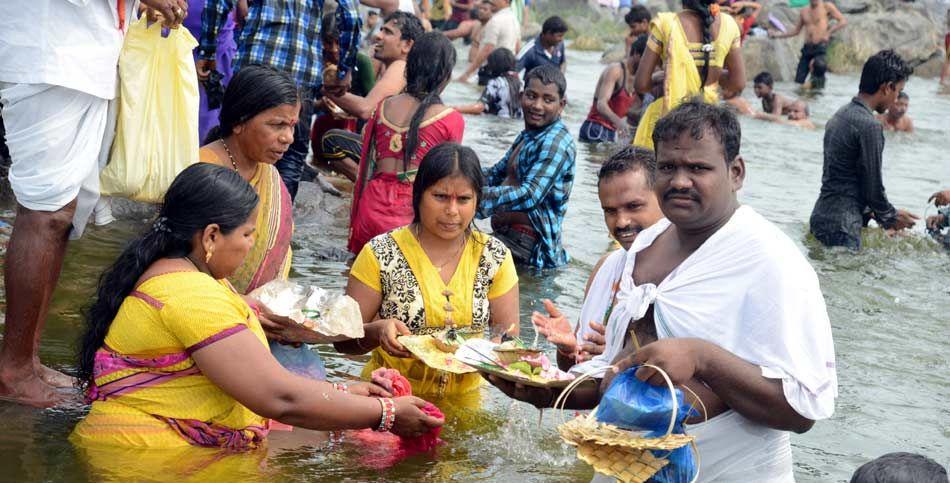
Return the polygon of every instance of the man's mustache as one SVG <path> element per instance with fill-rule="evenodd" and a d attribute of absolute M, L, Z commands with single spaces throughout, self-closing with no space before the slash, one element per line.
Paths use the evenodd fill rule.
<path fill-rule="evenodd" d="M 639 232 L 643 231 L 643 227 L 639 225 L 632 225 L 624 227 L 616 227 L 613 232 L 614 236 L 618 238 L 625 236 L 629 234 L 639 234 Z"/>
<path fill-rule="evenodd" d="M 662 196 L 663 200 L 669 200 L 672 196 L 677 196 L 681 197 L 686 196 L 695 201 L 700 201 L 700 197 L 698 193 L 694 190 L 690 189 L 680 189 L 670 188 L 664 192 Z"/>

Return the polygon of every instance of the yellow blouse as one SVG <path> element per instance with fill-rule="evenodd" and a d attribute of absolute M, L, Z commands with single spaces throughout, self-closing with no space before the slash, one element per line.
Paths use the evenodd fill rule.
<path fill-rule="evenodd" d="M 670 36 L 682 33 L 685 40 L 685 33 L 676 13 L 669 12 L 659 14 L 650 24 L 650 33 L 647 43 L 647 48 L 660 56 L 662 60 L 667 60 L 668 54 L 664 46 L 670 40 Z M 710 67 L 723 67 L 725 59 L 729 52 L 740 45 L 741 33 L 737 23 L 730 15 L 724 13 L 720 15 L 720 25 L 718 35 L 712 42 L 713 50 L 709 63 Z M 687 42 L 685 42 L 698 68 L 702 66 L 704 57 L 701 42 Z"/>
<path fill-rule="evenodd" d="M 198 272 L 176 272 L 156 276 L 145 281 L 136 290 L 142 295 L 126 297 L 105 338 L 105 346 L 114 353 L 139 358 L 155 358 L 180 354 L 215 340 L 221 333 L 242 325 L 249 330 L 267 347 L 265 335 L 255 315 L 241 297 L 237 295 L 225 281 L 220 281 Z M 156 415 L 168 418 L 196 420 L 235 429 L 266 426 L 267 420 L 241 405 L 198 371 L 152 385 L 146 384 L 136 390 L 93 402 L 89 414 L 76 428 L 71 437 L 74 442 L 129 447 L 169 448 L 189 446 L 188 442 Z M 103 386 L 114 380 L 146 371 L 142 369 L 126 369 L 96 379 L 97 385 Z M 195 364 L 190 356 L 174 366 L 163 367 L 162 371 L 186 371 Z"/>
<path fill-rule="evenodd" d="M 465 333 L 482 335 L 487 328 L 490 318 L 489 301 L 507 293 L 519 282 L 511 254 L 501 241 L 477 231 L 465 243 L 458 267 L 447 285 L 407 226 L 375 238 L 362 248 L 351 269 L 351 275 L 369 287 L 381 293 L 383 298 L 379 313 L 379 318 L 395 318 L 405 323 L 414 334 L 434 333 L 442 329 L 447 315 L 445 308 L 446 298 L 442 293 L 447 289 L 453 293 L 451 300 L 453 322 Z M 363 372 L 364 379 L 378 367 L 396 368 L 411 381 L 415 394 L 458 394 L 477 388 L 481 380 L 477 374 L 455 375 L 431 369 L 417 360 L 393 357 L 377 348 Z"/>

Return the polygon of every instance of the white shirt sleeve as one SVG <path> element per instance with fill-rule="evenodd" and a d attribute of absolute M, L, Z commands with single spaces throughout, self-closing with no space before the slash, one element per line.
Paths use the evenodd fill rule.
<path fill-rule="evenodd" d="M 833 386 L 829 384 L 819 389 L 817 394 L 810 391 L 781 369 L 772 367 L 760 367 L 762 376 L 769 379 L 780 379 L 782 383 L 784 396 L 791 407 L 803 417 L 813 420 L 829 419 L 833 415 L 836 395 Z"/>

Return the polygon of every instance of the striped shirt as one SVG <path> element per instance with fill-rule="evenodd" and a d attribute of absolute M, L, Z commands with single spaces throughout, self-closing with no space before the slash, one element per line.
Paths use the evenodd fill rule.
<path fill-rule="evenodd" d="M 479 205 L 479 218 L 487 218 L 496 213 L 511 212 L 526 212 L 538 239 L 529 261 L 532 266 L 542 269 L 558 267 L 567 263 L 570 258 L 562 246 L 562 226 L 573 183 L 575 170 L 575 143 L 563 122 L 559 119 L 544 128 L 522 131 L 502 159 L 492 167 L 484 170 L 486 182 Z M 518 186 L 503 186 L 508 170 L 508 163 L 512 153 L 521 144 L 517 159 L 517 170 Z"/>
<path fill-rule="evenodd" d="M 320 39 L 321 22 L 324 0 L 249 0 L 249 10 L 238 38 L 238 51 L 234 66 L 235 73 L 242 65 L 257 64 L 268 65 L 289 73 L 302 88 L 314 88 L 322 84 L 322 43 Z M 341 79 L 354 67 L 359 45 L 361 24 L 355 0 L 337 0 L 336 21 L 338 26 L 341 57 L 339 75 Z M 234 7 L 234 0 L 207 0 L 202 15 L 202 30 L 199 40 L 198 59 L 214 60 L 218 33 L 224 25 L 230 12 Z"/>

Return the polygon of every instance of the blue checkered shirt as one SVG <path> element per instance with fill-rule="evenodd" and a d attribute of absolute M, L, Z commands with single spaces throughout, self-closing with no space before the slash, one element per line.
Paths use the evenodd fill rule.
<path fill-rule="evenodd" d="M 322 44 L 320 40 L 321 20 L 324 0 L 249 0 L 249 9 L 245 23 L 237 39 L 238 50 L 234 65 L 235 73 L 242 65 L 257 64 L 268 65 L 286 72 L 295 79 L 301 88 L 314 88 L 322 84 Z M 360 21 L 356 0 L 338 0 L 338 7 L 335 14 L 340 35 L 339 39 L 341 58 L 339 73 L 341 79 L 354 67 L 360 40 Z M 234 0 L 205 0 L 205 7 L 202 13 L 202 29 L 199 41 L 198 58 L 214 60 L 218 33 L 225 23 L 228 15 L 234 7 Z"/>
<path fill-rule="evenodd" d="M 511 212 L 523 212 L 527 214 L 532 226 L 538 237 L 538 241 L 532 251 L 530 265 L 541 269 L 558 267 L 567 263 L 570 258 L 562 246 L 562 226 L 574 179 L 576 147 L 573 138 L 559 118 L 558 120 L 539 130 L 525 130 L 521 132 L 500 162 L 484 171 L 486 179 L 478 214 L 480 218 L 486 218 L 496 213 Z M 513 151 L 521 143 L 517 161 L 517 176 L 521 186 L 501 186 L 507 177 L 508 161 Z"/>

